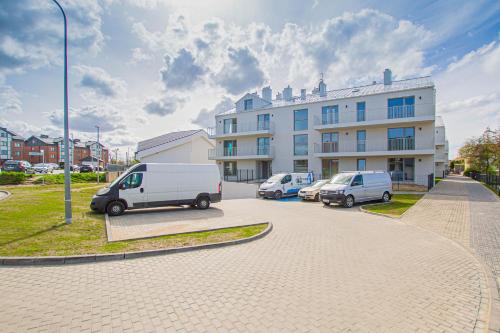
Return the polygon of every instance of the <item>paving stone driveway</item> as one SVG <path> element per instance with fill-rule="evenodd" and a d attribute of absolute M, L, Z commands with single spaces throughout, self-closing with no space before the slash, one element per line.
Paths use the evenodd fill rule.
<path fill-rule="evenodd" d="M 467 250 L 453 242 L 428 231 L 387 218 L 362 213 L 354 209 L 324 208 L 318 203 L 280 202 L 249 199 L 225 201 L 218 207 L 229 205 L 242 216 L 251 215 L 272 221 L 275 229 L 265 238 L 239 246 L 131 260 L 66 266 L 40 267 L 0 267 L 0 326 L 2 332 L 43 331 L 49 332 L 84 331 L 114 331 L 159 332 L 163 331 L 202 332 L 252 331 L 349 332 L 473 332 L 478 317 L 484 316 L 487 301 L 486 281 L 479 264 Z"/>

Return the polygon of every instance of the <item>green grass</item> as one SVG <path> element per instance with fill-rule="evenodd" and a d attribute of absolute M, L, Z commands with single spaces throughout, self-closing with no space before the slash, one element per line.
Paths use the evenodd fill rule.
<path fill-rule="evenodd" d="M 442 177 L 435 177 L 435 184 L 438 184 L 442 179 Z"/>
<path fill-rule="evenodd" d="M 156 238 L 108 243 L 106 237 L 104 215 L 95 213 L 90 210 L 89 205 L 92 196 L 100 186 L 93 184 L 72 184 L 73 224 L 67 226 L 64 222 L 64 194 L 62 185 L 30 186 L 5 186 L 0 188 L 11 192 L 12 196 L 5 200 L 0 201 L 0 256 L 33 256 L 68 255 L 123 252 L 195 245 L 245 238 L 257 234 L 266 228 L 266 223 L 255 226 L 230 228 L 213 231 L 156 237 Z"/>
<path fill-rule="evenodd" d="M 367 211 L 379 213 L 388 215 L 393 216 L 400 216 L 417 202 L 423 195 L 419 194 L 394 194 L 390 203 L 384 203 L 369 205 L 361 206 Z"/>

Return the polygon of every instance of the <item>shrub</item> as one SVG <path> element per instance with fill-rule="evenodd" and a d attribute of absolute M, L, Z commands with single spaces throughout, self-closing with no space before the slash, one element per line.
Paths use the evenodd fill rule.
<path fill-rule="evenodd" d="M 480 173 L 479 170 L 473 168 L 469 168 L 464 171 L 464 176 L 470 177 L 472 175 L 470 174 L 476 173 Z"/>
<path fill-rule="evenodd" d="M 31 177 L 33 175 L 28 175 L 22 172 L 1 172 L 0 175 L 0 185 L 15 185 L 23 183 L 26 179 Z"/>
<path fill-rule="evenodd" d="M 88 183 L 97 182 L 97 173 L 71 173 L 71 183 Z M 44 175 L 43 180 L 45 184 L 64 184 L 64 174 L 55 174 L 53 175 Z M 99 173 L 99 182 L 106 182 L 106 177 L 104 173 Z M 42 184 L 42 176 L 35 181 L 36 184 Z"/>

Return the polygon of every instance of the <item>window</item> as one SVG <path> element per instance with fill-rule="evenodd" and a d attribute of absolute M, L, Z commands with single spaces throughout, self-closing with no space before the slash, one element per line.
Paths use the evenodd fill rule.
<path fill-rule="evenodd" d="M 260 138 L 257 138 L 257 155 L 268 155 L 269 153 L 269 146 L 270 142 L 268 137 L 264 137 Z"/>
<path fill-rule="evenodd" d="M 308 155 L 308 135 L 294 135 L 294 155 L 298 156 L 307 155 Z"/>
<path fill-rule="evenodd" d="M 224 176 L 236 176 L 237 174 L 237 165 L 235 161 L 225 161 L 224 164 Z"/>
<path fill-rule="evenodd" d="M 388 150 L 414 150 L 415 148 L 414 127 L 409 127 L 405 128 L 388 128 Z"/>
<path fill-rule="evenodd" d="M 5 132 L 1 132 L 0 135 L 0 137 L 6 137 L 6 136 Z"/>
<path fill-rule="evenodd" d="M 6 150 L 1 150 L 1 154 L 3 155 L 7 155 L 8 153 L 8 151 Z"/>
<path fill-rule="evenodd" d="M 326 133 L 322 133 L 322 151 L 320 152 L 325 153 L 338 152 L 338 133 L 336 132 L 330 132 Z"/>
<path fill-rule="evenodd" d="M 51 154 L 50 157 L 51 158 L 55 158 L 55 154 Z"/>
<path fill-rule="evenodd" d="M 20 152 L 18 151 L 16 151 L 15 154 L 15 156 L 20 156 Z"/>
<path fill-rule="evenodd" d="M 358 102 L 357 105 L 357 120 L 358 122 L 363 121 L 365 121 L 365 115 L 366 103 L 364 102 Z"/>
<path fill-rule="evenodd" d="M 50 147 L 50 151 L 55 151 L 55 147 Z"/>
<path fill-rule="evenodd" d="M 326 106 L 322 107 L 322 125 L 330 124 L 334 124 L 339 122 L 338 104 L 333 106 Z"/>
<path fill-rule="evenodd" d="M 237 131 L 237 119 L 235 118 L 232 118 L 228 119 L 224 119 L 224 134 L 232 133 L 236 133 Z"/>
<path fill-rule="evenodd" d="M 21 147 L 21 144 L 19 143 L 15 143 L 15 147 Z"/>
<path fill-rule="evenodd" d="M 294 130 L 296 131 L 303 130 L 307 130 L 308 128 L 308 111 L 307 109 L 303 109 L 301 110 L 294 110 Z"/>
<path fill-rule="evenodd" d="M 308 160 L 294 160 L 294 166 L 293 168 L 294 172 L 301 173 L 307 173 L 308 171 Z"/>
<path fill-rule="evenodd" d="M 357 162 L 357 171 L 366 171 L 366 160 L 364 159 L 358 159 Z"/>
<path fill-rule="evenodd" d="M 358 130 L 357 133 L 357 151 L 360 152 L 364 152 L 366 148 L 366 131 L 364 130 Z"/>
<path fill-rule="evenodd" d="M 142 173 L 132 173 L 132 174 L 126 177 L 122 182 L 123 189 L 130 189 L 139 187 L 142 183 L 143 175 Z"/>
<path fill-rule="evenodd" d="M 414 117 L 414 112 L 415 96 L 410 96 L 408 97 L 402 97 L 398 98 L 388 99 L 388 119 L 399 118 Z"/>
<path fill-rule="evenodd" d="M 388 158 L 388 170 L 391 175 L 391 179 L 394 181 L 414 181 L 415 162 L 415 158 Z"/>
<path fill-rule="evenodd" d="M 248 99 L 244 100 L 244 110 L 249 110 L 253 109 L 253 99 Z"/>
<path fill-rule="evenodd" d="M 351 186 L 358 186 L 363 185 L 363 179 L 362 175 L 356 175 L 353 179 L 352 184 L 351 182 Z"/>
<path fill-rule="evenodd" d="M 237 141 L 235 140 L 225 140 L 224 143 L 224 156 L 236 156 L 237 154 Z"/>
<path fill-rule="evenodd" d="M 269 114 L 261 114 L 257 116 L 257 130 L 269 130 L 270 121 L 270 117 Z"/>
<path fill-rule="evenodd" d="M 291 175 L 287 175 L 283 177 L 281 181 L 282 184 L 285 184 L 291 182 L 292 178 L 291 179 Z"/>
<path fill-rule="evenodd" d="M 0 146 L 7 146 L 7 142 L 5 141 L 0 141 Z"/>

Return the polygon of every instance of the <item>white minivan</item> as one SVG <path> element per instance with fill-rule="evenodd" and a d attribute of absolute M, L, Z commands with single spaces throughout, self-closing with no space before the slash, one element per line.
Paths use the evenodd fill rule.
<path fill-rule="evenodd" d="M 296 196 L 301 188 L 308 186 L 313 182 L 313 177 L 312 173 L 279 173 L 274 175 L 264 182 L 259 188 L 258 194 L 262 197 L 269 198 L 279 199 L 283 197 L 292 196 Z"/>
<path fill-rule="evenodd" d="M 339 203 L 348 208 L 352 207 L 355 202 L 361 202 L 373 200 L 381 200 L 386 202 L 390 201 L 392 194 L 392 183 L 390 175 L 384 171 L 355 171 L 351 172 L 343 172 L 334 176 L 329 183 L 320 188 L 320 200 L 326 205 L 333 203 Z"/>
<path fill-rule="evenodd" d="M 209 209 L 210 203 L 221 201 L 222 191 L 222 185 L 218 166 L 213 164 L 141 163 L 130 168 L 108 186 L 98 191 L 96 195 L 92 198 L 91 209 L 102 213 L 106 212 L 110 215 L 120 215 L 127 209 L 132 209 L 178 205 L 188 205 L 202 209 Z"/>

